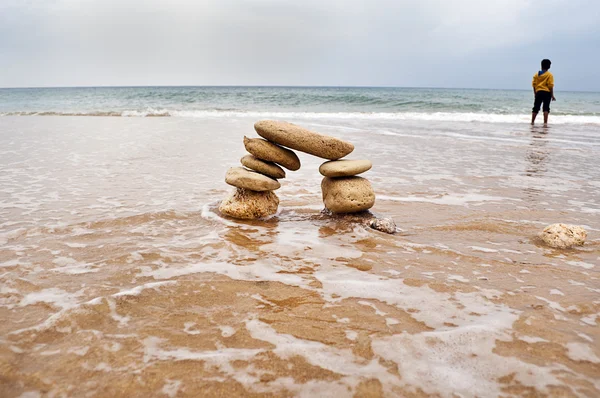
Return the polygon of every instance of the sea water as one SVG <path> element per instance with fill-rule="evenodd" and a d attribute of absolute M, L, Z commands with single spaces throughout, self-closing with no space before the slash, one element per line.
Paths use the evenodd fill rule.
<path fill-rule="evenodd" d="M 42 88 L 0 89 L 0 115 L 54 115 L 143 116 L 228 117 L 244 116 L 257 117 L 274 116 L 283 117 L 308 116 L 316 118 L 387 120 L 428 120 L 451 121 L 522 122 L 528 119 L 533 100 L 532 91 L 509 90 L 402 88 L 304 87 L 87 87 L 83 88 Z M 560 101 L 553 103 L 553 123 L 600 124 L 600 93 L 586 92 L 559 92 L 555 93 Z"/>
<path fill-rule="evenodd" d="M 548 127 L 529 125 L 532 92 L 520 91 L 365 88 L 184 88 L 0 89 L 0 208 L 0 396 L 247 396 L 253 394 L 284 396 L 504 396 L 558 395 L 590 397 L 600 395 L 600 279 L 600 94 L 557 92 Z M 281 180 L 279 213 L 271 219 L 248 222 L 224 218 L 215 209 L 231 188 L 224 183 L 224 173 L 244 156 L 243 135 L 254 137 L 253 122 L 265 118 L 282 119 L 352 142 L 356 149 L 348 158 L 370 158 L 374 167 L 366 173 L 378 197 L 373 211 L 396 220 L 398 233 L 389 236 L 347 219 L 323 216 L 318 168 L 322 160 L 299 152 L 302 168 Z M 536 237 L 546 225 L 557 222 L 583 225 L 589 233 L 584 247 L 554 251 Z"/>

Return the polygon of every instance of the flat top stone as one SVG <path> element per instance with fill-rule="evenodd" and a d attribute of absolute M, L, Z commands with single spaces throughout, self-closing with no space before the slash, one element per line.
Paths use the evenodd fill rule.
<path fill-rule="evenodd" d="M 244 137 L 244 145 L 247 151 L 257 158 L 263 160 L 277 163 L 286 168 L 293 171 L 298 170 L 301 165 L 298 156 L 292 151 L 261 138 L 252 138 Z"/>
<path fill-rule="evenodd" d="M 246 169 L 241 167 L 232 167 L 227 171 L 225 181 L 228 184 L 238 188 L 242 188 L 254 191 L 272 191 L 280 188 L 280 184 L 278 181 L 266 176 Z"/>
<path fill-rule="evenodd" d="M 367 160 L 337 160 L 323 163 L 319 168 L 319 172 L 324 176 L 329 177 L 339 177 L 352 176 L 360 174 L 371 169 L 372 165 L 371 161 Z"/>
<path fill-rule="evenodd" d="M 265 139 L 280 145 L 326 159 L 335 160 L 339 159 L 351 153 L 354 149 L 354 145 L 350 143 L 337 138 L 317 133 L 287 122 L 281 121 L 264 120 L 258 122 L 254 125 L 256 132 Z"/>

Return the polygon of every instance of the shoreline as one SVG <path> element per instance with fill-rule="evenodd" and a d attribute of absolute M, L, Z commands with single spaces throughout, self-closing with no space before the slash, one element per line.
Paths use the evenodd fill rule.
<path fill-rule="evenodd" d="M 331 395 L 413 396 L 571 394 L 591 397 L 600 392 L 600 353 L 598 348 L 600 232 L 598 146 L 587 144 L 588 129 L 557 126 L 547 136 L 527 127 L 506 131 L 502 125 L 347 121 L 321 127 L 323 131 L 355 143 L 355 158 L 371 158 L 375 166 L 367 172 L 377 196 L 373 211 L 392 217 L 401 231 L 392 236 L 343 220 L 321 216 L 319 160 L 299 154 L 303 167 L 281 183 L 279 212 L 267 220 L 240 222 L 220 217 L 214 209 L 230 188 L 221 180 L 232 159 L 245 153 L 238 137 L 253 134 L 250 119 L 134 118 L 9 118 L 0 118 L 0 220 L 0 299 L 0 361 L 5 381 L 0 387 L 1 396 L 18 396 L 23 393 L 126 396 L 137 395 L 315 395 L 315 391 Z M 589 237 L 584 247 L 568 250 L 548 249 L 535 238 L 546 225 L 556 222 L 587 225 Z M 512 141 L 489 141 L 485 135 L 517 137 Z M 562 141 L 574 135 L 580 145 L 566 147 Z M 451 135 L 456 128 L 467 134 L 462 140 Z"/>

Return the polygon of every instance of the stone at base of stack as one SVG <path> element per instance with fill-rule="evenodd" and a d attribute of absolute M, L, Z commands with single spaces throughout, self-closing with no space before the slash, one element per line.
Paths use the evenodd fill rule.
<path fill-rule="evenodd" d="M 261 192 L 253 191 L 241 188 L 238 188 L 230 194 L 230 196 L 223 200 L 219 207 L 221 213 L 234 218 L 241 219 L 253 219 L 266 217 L 276 213 L 279 205 L 279 199 L 273 191 L 265 191 Z"/>
<path fill-rule="evenodd" d="M 375 204 L 375 194 L 369 181 L 363 177 L 337 177 L 336 178 L 326 177 L 322 180 L 321 186 L 324 204 L 327 209 L 334 213 L 351 213 L 358 212 L 370 209 Z"/>

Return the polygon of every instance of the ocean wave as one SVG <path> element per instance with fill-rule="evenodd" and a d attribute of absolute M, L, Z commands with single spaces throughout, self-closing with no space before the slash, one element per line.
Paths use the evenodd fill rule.
<path fill-rule="evenodd" d="M 340 120 L 380 120 L 384 121 L 393 120 L 420 121 L 472 122 L 491 123 L 524 123 L 530 120 L 530 114 L 506 114 L 459 112 L 324 112 L 260 111 L 222 110 L 183 110 L 153 109 L 141 110 L 105 111 L 41 111 L 37 112 L 29 111 L 0 113 L 0 116 L 85 116 L 108 117 L 177 117 L 200 118 L 264 118 L 325 120 L 329 119 Z M 592 115 L 582 115 L 565 114 L 561 115 L 552 115 L 552 124 L 583 124 L 600 125 L 600 116 Z"/>

